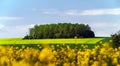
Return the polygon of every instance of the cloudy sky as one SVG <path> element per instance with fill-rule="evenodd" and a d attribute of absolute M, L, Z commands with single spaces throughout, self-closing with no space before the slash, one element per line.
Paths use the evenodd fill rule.
<path fill-rule="evenodd" d="M 58 23 L 62 23 L 66 22 L 71 23 L 80 23 L 89 24 L 94 32 L 95 32 L 96 36 L 109 36 L 112 34 L 113 34 L 119 30 L 120 30 L 120 1 L 118 0 L 0 0 L 0 38 L 9 37 L 22 37 L 28 34 L 28 29 L 36 24 L 43 24 Z"/>

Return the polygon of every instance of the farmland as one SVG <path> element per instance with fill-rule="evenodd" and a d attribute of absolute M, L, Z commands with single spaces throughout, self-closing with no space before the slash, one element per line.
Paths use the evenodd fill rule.
<path fill-rule="evenodd" d="M 43 48 L 39 50 L 39 49 L 32 48 L 28 47 L 26 48 L 23 46 L 22 48 L 10 46 L 0 46 L 0 66 L 119 66 L 120 64 L 120 47 L 115 49 L 114 49 L 110 46 L 110 42 L 109 42 L 107 43 L 102 44 L 102 47 L 98 46 L 96 46 L 91 50 L 90 48 L 89 50 L 87 46 L 82 45 L 82 49 L 81 47 L 79 50 L 75 48 L 73 49 L 72 49 L 68 46 L 64 47 L 64 48 L 60 46 L 58 46 L 62 49 L 56 50 L 55 51 L 55 47 L 46 46 L 42 47 Z M 11 40 L 9 39 L 4 40 L 4 41 L 8 40 L 9 41 Z M 22 41 L 21 39 L 17 39 L 15 40 L 20 40 Z M 2 38 L 1 40 L 3 40 Z M 14 40 L 16 39 L 12 39 Z M 41 47 L 40 45 L 39 47 Z"/>
<path fill-rule="evenodd" d="M 111 38 L 82 38 L 64 39 L 27 39 L 23 40 L 22 38 L 1 38 L 0 41 L 0 66 L 119 66 L 120 64 L 120 47 L 118 48 L 113 49 L 111 45 L 111 41 L 108 40 Z M 25 44 L 35 46 L 33 45 L 37 45 L 38 48 L 27 47 L 27 48 L 23 45 Z M 78 45 L 81 45 L 81 48 L 71 48 L 70 45 L 73 44 L 76 46 L 74 47 L 78 47 Z M 91 45 L 96 45 L 91 49 L 90 49 L 87 47 Z M 58 45 L 59 49 L 54 49 L 57 48 L 53 45 Z M 48 46 L 48 44 L 53 44 L 52 46 Z M 22 47 L 17 47 L 20 45 L 22 45 Z M 45 44 L 45 46 L 40 45 L 42 44 Z M 12 44 L 13 46 L 8 46 Z M 3 45 L 8 45 L 6 46 L 1 46 Z M 96 44 L 101 44 L 101 46 L 99 45 Z M 15 44 L 17 46 L 14 46 Z M 67 44 L 66 46 L 64 45 Z M 86 45 L 83 45 L 84 44 Z"/>
<path fill-rule="evenodd" d="M 78 38 L 64 39 L 29 39 L 31 40 L 27 39 L 23 40 L 22 38 L 0 38 L 0 42 L 1 46 L 3 44 L 95 44 L 105 39 L 106 38 Z"/>

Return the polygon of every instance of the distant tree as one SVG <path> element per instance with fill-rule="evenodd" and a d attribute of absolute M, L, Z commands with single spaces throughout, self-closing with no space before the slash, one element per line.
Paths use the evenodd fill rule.
<path fill-rule="evenodd" d="M 56 24 L 50 24 L 40 25 L 36 25 L 32 28 L 29 29 L 29 35 L 25 36 L 26 37 L 30 37 L 30 39 L 36 39 L 51 38 L 74 38 L 74 36 L 77 36 L 78 38 L 81 37 L 89 38 L 90 37 L 95 37 L 94 33 L 91 29 L 89 25 L 81 24 L 75 23 L 77 24 L 65 23 L 60 23 Z"/>
<path fill-rule="evenodd" d="M 86 38 L 95 37 L 95 35 L 93 31 L 87 30 L 84 32 L 83 31 L 83 36 Z"/>
<path fill-rule="evenodd" d="M 112 44 L 114 48 L 116 48 L 120 47 L 120 31 L 119 31 L 113 35 L 112 36 L 112 40 L 113 44 Z"/>
<path fill-rule="evenodd" d="M 28 35 L 27 35 L 22 39 L 33 39 L 33 37 Z"/>

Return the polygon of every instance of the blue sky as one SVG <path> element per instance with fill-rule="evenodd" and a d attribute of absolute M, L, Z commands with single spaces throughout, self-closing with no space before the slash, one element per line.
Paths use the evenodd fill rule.
<path fill-rule="evenodd" d="M 66 22 L 71 23 L 80 23 L 89 24 L 94 32 L 96 36 L 109 36 L 112 34 L 113 34 L 119 30 L 120 30 L 120 25 L 119 27 L 120 21 L 120 1 L 118 0 L 0 0 L 0 36 L 1 38 L 8 37 L 21 37 L 25 36 L 28 32 L 28 29 L 32 27 L 36 24 L 43 24 L 58 23 L 62 23 Z"/>

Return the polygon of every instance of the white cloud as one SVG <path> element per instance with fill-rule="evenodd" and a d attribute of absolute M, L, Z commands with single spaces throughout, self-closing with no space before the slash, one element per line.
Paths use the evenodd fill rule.
<path fill-rule="evenodd" d="M 90 10 L 86 10 L 81 12 L 80 15 L 120 15 L 120 8 L 115 8 L 111 9 L 98 9 Z"/>
<path fill-rule="evenodd" d="M 61 14 L 61 11 L 56 9 L 43 9 L 39 11 L 42 11 L 43 14 Z"/>
<path fill-rule="evenodd" d="M 4 28 L 4 25 L 0 24 L 0 29 Z"/>
<path fill-rule="evenodd" d="M 28 25 L 24 25 L 12 26 L 8 26 L 6 27 L 6 31 L 10 32 L 19 33 L 23 32 L 27 32 L 29 29 L 30 28 L 34 27 L 34 25 L 32 24 Z"/>
<path fill-rule="evenodd" d="M 94 22 L 89 24 L 92 26 L 94 26 L 94 28 L 107 28 L 116 27 L 120 25 L 116 23 L 111 22 L 113 23 L 109 22 Z"/>
<path fill-rule="evenodd" d="M 73 16 L 74 15 L 78 15 L 78 10 L 63 10 L 51 9 L 42 9 L 44 10 L 39 10 L 44 14 L 48 14 L 61 15 L 72 15 Z"/>
<path fill-rule="evenodd" d="M 29 27 L 27 28 L 33 28 L 35 24 L 31 24 L 27 26 Z"/>
<path fill-rule="evenodd" d="M 58 14 L 58 12 L 54 11 L 46 11 L 42 13 L 46 14 Z"/>
<path fill-rule="evenodd" d="M 74 15 L 72 16 L 76 15 L 79 15 L 79 11 L 77 10 L 67 10 L 63 12 L 63 14 L 68 15 Z"/>
<path fill-rule="evenodd" d="M 112 8 L 110 9 L 98 9 L 84 10 L 80 10 L 74 9 L 68 10 L 64 10 L 50 9 L 45 9 L 41 10 L 37 9 L 33 9 L 34 11 L 38 11 L 37 10 L 42 12 L 44 14 L 51 14 L 64 15 L 75 16 L 88 15 L 94 16 L 97 15 L 120 15 L 120 8 Z"/>
<path fill-rule="evenodd" d="M 28 35 L 29 28 L 31 28 L 35 25 L 33 24 L 29 24 L 31 25 L 25 25 L 11 26 L 6 26 L 2 28 L 1 29 L 0 33 L 0 37 L 24 37 L 27 33 Z"/>
<path fill-rule="evenodd" d="M 93 28 L 91 29 L 95 32 L 96 36 L 110 36 L 110 35 L 115 33 L 120 30 L 119 22 L 114 22 L 116 23 L 110 22 L 90 22 L 89 25 Z"/>
<path fill-rule="evenodd" d="M 19 20 L 24 18 L 22 17 L 14 17 L 4 16 L 0 16 L 0 20 Z"/>

